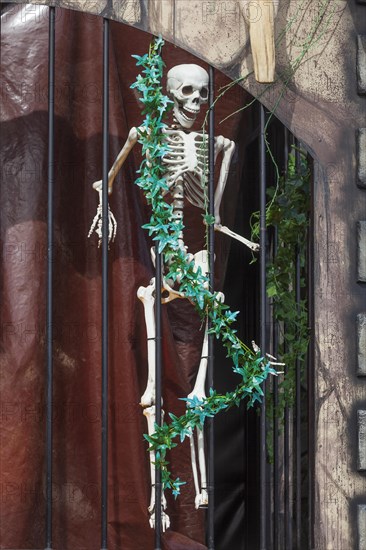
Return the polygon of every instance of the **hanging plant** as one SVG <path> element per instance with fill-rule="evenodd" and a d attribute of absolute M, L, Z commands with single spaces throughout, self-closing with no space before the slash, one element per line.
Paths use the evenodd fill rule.
<path fill-rule="evenodd" d="M 310 172 L 306 153 L 299 148 L 296 155 L 295 149 L 289 154 L 286 174 L 280 178 L 277 185 L 267 189 L 268 203 L 266 210 L 266 228 L 275 228 L 277 236 L 276 251 L 274 258 L 267 261 L 267 295 L 272 304 L 273 317 L 278 326 L 278 356 L 286 365 L 286 373 L 279 383 L 278 402 L 275 412 L 272 393 L 267 391 L 267 413 L 271 418 L 274 412 L 282 424 L 285 407 L 292 407 L 295 401 L 296 391 L 296 369 L 298 365 L 303 380 L 309 339 L 307 300 L 303 299 L 296 300 L 296 265 L 298 257 L 300 270 L 300 293 L 306 286 L 306 262 L 310 199 Z M 252 214 L 252 239 L 259 237 L 259 211 Z M 267 441 L 270 458 L 272 454 L 272 434 L 269 429 Z"/>
<path fill-rule="evenodd" d="M 175 282 L 179 281 L 179 289 L 191 302 L 203 320 L 210 319 L 211 327 L 209 332 L 222 342 L 232 363 L 233 369 L 241 378 L 234 391 L 221 395 L 211 388 L 208 397 L 201 400 L 197 398 L 185 399 L 187 406 L 185 414 L 179 417 L 169 413 L 171 423 L 165 423 L 161 426 L 155 425 L 155 434 L 144 436 L 149 443 L 149 451 L 155 452 L 155 464 L 161 470 L 163 489 L 171 489 L 176 497 L 183 482 L 178 478 L 173 480 L 166 457 L 167 451 L 177 445 L 177 440 L 181 442 L 198 427 L 202 428 L 206 419 L 239 404 L 245 399 L 249 408 L 262 399 L 263 393 L 261 386 L 269 374 L 276 374 L 271 362 L 258 349 L 254 351 L 238 338 L 237 332 L 232 326 L 239 312 L 231 312 L 228 306 L 220 301 L 216 292 L 210 292 L 208 278 L 180 246 L 179 237 L 184 228 L 183 223 L 173 217 L 173 206 L 164 201 L 163 192 L 168 190 L 165 177 L 166 168 L 161 159 L 168 151 L 168 146 L 164 138 L 163 129 L 167 127 L 163 119 L 172 106 L 172 101 L 162 92 L 162 80 L 164 64 L 160 53 L 164 42 L 159 36 L 150 46 L 149 53 L 142 56 L 135 56 L 138 65 L 144 68 L 131 87 L 140 91 L 140 100 L 144 106 L 143 112 L 145 119 L 139 130 L 139 142 L 142 146 L 142 152 L 145 157 L 141 164 L 136 184 L 142 189 L 151 208 L 151 217 L 149 223 L 143 226 L 157 243 L 165 265 L 170 267 L 165 277 Z M 206 223 L 213 223 L 208 218 Z"/>

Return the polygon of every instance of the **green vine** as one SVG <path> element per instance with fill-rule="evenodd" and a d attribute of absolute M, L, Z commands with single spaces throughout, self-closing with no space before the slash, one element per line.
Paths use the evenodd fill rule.
<path fill-rule="evenodd" d="M 267 153 L 271 160 L 275 173 L 275 186 L 267 190 L 269 201 L 266 208 L 266 227 L 276 227 L 278 241 L 277 258 L 267 265 L 267 293 L 273 304 L 273 314 L 280 330 L 278 355 L 280 360 L 286 364 L 286 373 L 279 384 L 278 403 L 275 411 L 273 396 L 269 385 L 266 397 L 267 405 L 266 409 L 268 417 L 272 417 L 274 412 L 282 426 L 285 407 L 294 406 L 295 392 L 296 364 L 299 365 L 302 378 L 304 374 L 304 369 L 309 337 L 307 305 L 305 299 L 296 304 L 295 293 L 295 254 L 299 254 L 301 274 L 300 289 L 305 287 L 306 236 L 308 224 L 310 172 L 305 155 L 301 153 L 299 166 L 296 167 L 294 154 L 289 155 L 287 175 L 281 178 L 279 170 L 267 137 L 267 131 L 272 119 L 288 89 L 291 81 L 311 50 L 316 46 L 328 30 L 337 10 L 337 4 L 329 0 L 319 0 L 317 7 L 318 11 L 304 40 L 293 45 L 300 49 L 299 53 L 278 75 L 274 82 L 262 87 L 259 93 L 249 102 L 220 121 L 220 124 L 230 117 L 248 108 L 263 97 L 272 88 L 278 84 L 279 90 L 275 101 L 267 117 L 263 133 Z M 306 2 L 303 0 L 276 40 L 276 49 L 287 35 L 291 27 L 300 20 Z M 245 82 L 252 75 L 252 71 L 226 85 L 220 91 L 214 102 L 218 102 L 233 85 Z M 252 217 L 252 240 L 259 239 L 258 213 Z M 267 446 L 269 457 L 272 460 L 272 432 L 270 428 L 267 433 Z"/>
<path fill-rule="evenodd" d="M 171 490 L 175 496 L 179 494 L 182 481 L 171 476 L 166 458 L 167 451 L 178 445 L 174 440 L 192 436 L 194 428 L 203 426 L 205 419 L 239 404 L 245 398 L 249 407 L 263 397 L 261 385 L 269 374 L 276 374 L 269 361 L 258 352 L 254 352 L 241 341 L 232 327 L 238 312 L 233 313 L 218 298 L 217 293 L 210 293 L 207 275 L 198 270 L 184 249 L 180 248 L 179 237 L 184 228 L 181 221 L 173 218 L 173 208 L 162 198 L 162 191 L 167 190 L 162 159 L 168 148 L 163 135 L 165 114 L 170 110 L 172 103 L 162 92 L 161 82 L 164 65 L 160 54 L 164 41 L 159 37 L 150 47 L 149 53 L 143 56 L 134 56 L 144 69 L 132 86 L 140 92 L 144 110 L 145 120 L 139 132 L 139 139 L 145 159 L 142 163 L 137 184 L 141 187 L 152 210 L 150 222 L 144 226 L 158 243 L 165 264 L 170 270 L 164 275 L 178 284 L 179 288 L 194 305 L 204 322 L 207 316 L 211 322 L 210 332 L 220 339 L 227 350 L 227 356 L 233 361 L 233 370 L 242 378 L 235 390 L 224 395 L 219 395 L 211 388 L 209 397 L 203 399 L 187 399 L 187 412 L 179 418 L 169 413 L 171 421 L 155 428 L 155 434 L 146 437 L 150 445 L 149 450 L 155 452 L 156 465 L 161 469 L 163 486 Z M 242 109 L 246 109 L 277 83 L 280 87 L 278 96 L 266 122 L 264 133 L 266 148 L 275 168 L 276 176 L 276 186 L 268 191 L 270 201 L 267 210 L 267 224 L 278 228 L 278 243 L 277 257 L 268 268 L 267 278 L 268 284 L 267 291 L 273 302 L 275 317 L 282 328 L 280 339 L 281 359 L 287 364 L 287 375 L 281 383 L 280 399 L 277 414 L 281 415 L 285 405 L 291 405 L 294 397 L 294 376 L 296 360 L 303 364 L 308 340 L 306 302 L 295 305 L 294 294 L 293 261 L 295 250 L 299 251 L 302 270 L 305 262 L 304 252 L 307 223 L 309 174 L 305 156 L 301 156 L 300 171 L 296 171 L 294 157 L 290 155 L 287 177 L 281 178 L 267 138 L 267 129 L 294 75 L 313 46 L 317 44 L 328 28 L 336 10 L 329 0 L 319 0 L 319 12 L 302 44 L 295 45 L 301 48 L 300 53 L 278 77 L 274 83 L 263 87 L 259 95 Z M 301 5 L 278 38 L 276 46 L 286 37 L 287 32 L 301 14 Z M 215 100 L 214 104 L 235 84 L 244 82 L 252 73 L 248 73 L 222 89 Z M 207 225 L 213 222 L 205 210 L 204 218 Z M 256 233 L 256 222 L 253 226 L 253 238 Z M 301 287 L 305 284 L 302 278 Z"/>
<path fill-rule="evenodd" d="M 266 227 L 276 229 L 276 252 L 274 258 L 267 263 L 267 294 L 272 302 L 273 317 L 277 322 L 279 333 L 278 357 L 287 366 L 285 375 L 279 383 L 278 403 L 274 412 L 273 395 L 267 391 L 267 412 L 270 417 L 275 412 L 279 420 L 283 419 L 285 406 L 292 407 L 295 399 L 296 369 L 298 364 L 303 377 L 309 338 L 307 303 L 305 299 L 296 300 L 296 258 L 299 258 L 300 278 L 300 294 L 306 285 L 306 267 L 307 237 L 309 220 L 310 172 L 305 152 L 298 150 L 298 155 L 294 151 L 289 155 L 286 174 L 279 179 L 278 186 L 266 189 L 269 202 L 266 209 Z M 252 214 L 252 239 L 259 238 L 259 212 Z M 270 456 L 272 447 L 271 442 L 272 433 L 268 431 L 268 448 Z"/>
<path fill-rule="evenodd" d="M 248 407 L 261 400 L 263 393 L 261 386 L 269 374 L 276 374 L 269 361 L 258 351 L 253 351 L 238 338 L 235 330 L 232 326 L 239 312 L 231 312 L 228 306 L 221 302 L 216 292 L 210 292 L 208 278 L 180 245 L 179 237 L 184 228 L 183 223 L 173 217 L 173 207 L 164 200 L 162 192 L 168 190 L 165 178 L 166 168 L 161 159 L 169 151 L 163 132 L 167 125 L 163 122 L 165 114 L 172 108 L 172 101 L 163 93 L 161 84 L 164 65 L 160 52 L 164 42 L 159 36 L 150 46 L 149 53 L 142 56 L 134 56 L 137 60 L 137 65 L 143 67 L 143 71 L 131 87 L 137 89 L 141 95 L 140 100 L 144 106 L 143 112 L 145 119 L 139 131 L 139 138 L 145 158 L 142 162 L 136 182 L 143 191 L 152 211 L 150 222 L 144 226 L 156 242 L 163 257 L 164 265 L 169 267 L 165 277 L 179 284 L 179 289 L 192 303 L 203 320 L 209 317 L 211 324 L 210 333 L 221 340 L 226 349 L 228 357 L 232 360 L 234 372 L 240 376 L 240 381 L 234 391 L 221 395 L 210 389 L 209 396 L 202 400 L 197 398 L 187 399 L 187 409 L 184 415 L 177 417 L 170 412 L 170 423 L 165 423 L 161 426 L 155 425 L 155 433 L 145 437 L 149 443 L 149 451 L 155 452 L 155 465 L 161 469 L 163 488 L 171 490 L 176 497 L 180 492 L 180 487 L 184 482 L 178 478 L 173 480 L 166 457 L 167 451 L 176 446 L 175 440 L 183 441 L 186 436 L 190 437 L 196 427 L 202 427 L 206 419 L 239 404 L 243 399 L 247 400 Z"/>

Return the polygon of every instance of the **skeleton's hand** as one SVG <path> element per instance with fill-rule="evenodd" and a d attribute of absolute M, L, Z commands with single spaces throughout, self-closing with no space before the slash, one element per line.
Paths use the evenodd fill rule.
<path fill-rule="evenodd" d="M 273 366 L 285 366 L 285 363 L 279 362 L 278 363 L 277 358 L 272 355 L 268 353 L 264 354 L 269 360 L 269 364 Z M 252 342 L 252 346 L 253 350 L 255 353 L 260 355 L 261 351 L 257 344 L 256 344 L 254 340 Z M 277 371 L 276 375 L 283 374 L 285 373 L 282 371 Z"/>
<path fill-rule="evenodd" d="M 99 195 L 99 203 L 96 214 L 94 218 L 88 234 L 88 239 L 95 230 L 99 238 L 98 243 L 98 249 L 101 245 L 102 241 L 102 226 L 103 222 L 102 217 L 102 196 L 101 181 L 93 183 L 93 188 L 98 191 Z M 115 218 L 108 204 L 108 244 L 115 239 L 117 227 L 117 223 Z"/>

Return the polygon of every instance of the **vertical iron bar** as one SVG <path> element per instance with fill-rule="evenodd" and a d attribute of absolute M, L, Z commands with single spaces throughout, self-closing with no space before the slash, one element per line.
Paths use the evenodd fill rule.
<path fill-rule="evenodd" d="M 285 550 L 292 550 L 292 518 L 290 486 L 290 413 L 289 408 L 286 404 L 284 414 L 284 484 L 284 500 L 285 522 Z M 285 366 L 285 377 L 287 374 L 287 366 Z"/>
<path fill-rule="evenodd" d="M 208 494 L 208 505 L 207 518 L 208 522 L 207 529 L 208 534 L 207 539 L 208 550 L 214 550 L 215 546 L 214 535 L 214 439 L 214 418 L 208 418 L 208 474 L 207 478 L 208 484 L 207 488 Z M 215 216 L 214 205 L 214 153 L 215 139 L 214 135 L 215 131 L 214 90 L 214 69 L 211 65 L 209 68 L 209 103 L 210 107 L 209 116 L 209 195 L 209 215 Z M 210 291 L 214 293 L 214 252 L 215 248 L 214 227 L 211 223 L 209 227 L 209 275 Z M 207 382 L 209 388 L 213 388 L 214 380 L 214 336 L 210 334 L 208 338 L 208 365 Z M 208 329 L 211 326 L 208 319 Z"/>
<path fill-rule="evenodd" d="M 295 504 L 296 512 L 296 546 L 297 550 L 301 550 L 301 364 L 298 357 L 296 360 L 296 377 L 295 381 L 296 387 L 296 404 L 295 402 L 296 412 L 295 428 L 296 434 L 295 450 L 296 470 L 296 500 Z M 295 291 L 297 310 L 299 314 L 300 294 L 300 253 L 298 248 L 296 251 L 296 265 L 295 276 L 296 280 L 295 285 Z"/>
<path fill-rule="evenodd" d="M 284 507 L 285 523 L 284 527 L 285 539 L 284 541 L 286 550 L 292 550 L 292 517 L 291 498 L 290 475 L 290 411 L 288 406 L 286 404 L 284 411 Z M 289 150 L 289 133 L 286 127 L 285 130 L 285 150 L 286 158 L 286 174 L 287 172 L 287 165 Z M 286 377 L 288 368 L 285 364 L 285 377 Z"/>
<path fill-rule="evenodd" d="M 287 128 L 285 126 L 284 129 L 284 164 L 285 162 L 284 170 L 284 174 L 287 175 L 288 165 L 289 145 L 289 132 Z"/>
<path fill-rule="evenodd" d="M 155 248 L 155 422 L 160 427 L 162 423 L 162 289 L 163 279 L 162 268 L 163 256 L 160 250 L 160 243 L 156 241 Z M 163 490 L 161 478 L 161 469 L 155 466 L 155 511 L 155 542 L 154 550 L 161 550 L 162 538 L 162 502 Z"/>
<path fill-rule="evenodd" d="M 314 367 L 313 363 L 315 350 L 314 345 L 315 340 L 314 333 L 314 296 L 313 292 L 314 286 L 314 253 L 313 246 L 314 224 L 314 183 L 311 188 L 310 223 L 308 233 L 307 275 L 308 316 L 308 320 L 310 331 L 310 340 L 307 357 L 307 394 L 308 399 L 307 404 L 307 425 L 308 469 L 308 485 L 307 489 L 308 493 L 308 550 L 312 550 L 315 546 L 314 535 L 315 514 L 314 509 L 314 474 L 315 452 L 314 429 L 315 424 L 314 411 Z"/>
<path fill-rule="evenodd" d="M 108 214 L 108 167 L 109 145 L 109 20 L 105 18 L 103 20 L 103 168 L 102 191 L 102 389 L 102 417 L 101 440 L 101 550 L 107 550 L 108 543 L 107 538 L 108 494 L 108 235 L 109 231 Z"/>
<path fill-rule="evenodd" d="M 296 409 L 296 418 L 295 423 L 296 436 L 295 449 L 296 471 L 296 500 L 295 504 L 296 510 L 296 546 L 297 550 L 301 550 L 301 362 L 297 356 L 295 365 L 296 371 L 296 401 L 295 405 Z M 300 251 L 297 246 L 296 251 L 295 286 L 295 297 L 297 310 L 297 314 L 300 315 L 301 283 L 300 278 L 301 274 L 300 255 Z M 296 171 L 299 172 L 301 165 L 300 151 L 296 150 L 295 154 L 296 164 Z M 299 142 L 295 139 L 295 145 L 299 147 Z"/>
<path fill-rule="evenodd" d="M 290 491 L 289 482 L 289 464 L 288 451 L 289 445 L 288 438 L 289 412 L 287 406 L 285 406 L 283 420 L 284 424 L 283 447 L 283 477 L 284 481 L 283 486 L 283 499 L 284 513 L 283 536 L 283 543 L 285 550 L 288 550 L 288 534 L 289 498 Z M 288 159 L 290 150 L 289 143 L 289 131 L 285 126 L 284 131 L 284 145 L 285 177 L 287 177 L 288 167 Z M 287 372 L 287 365 L 285 365 L 285 377 Z"/>
<path fill-rule="evenodd" d="M 48 195 L 47 218 L 47 287 L 46 310 L 47 354 L 46 391 L 46 542 L 46 550 L 51 550 L 52 546 L 52 451 L 53 429 L 52 423 L 53 405 L 53 332 L 52 328 L 53 310 L 53 219 L 54 207 L 53 203 L 54 181 L 54 104 L 55 82 L 55 7 L 49 7 L 49 48 L 48 71 Z"/>
<path fill-rule="evenodd" d="M 162 270 L 162 255 L 159 249 L 159 242 L 155 247 L 155 252 L 156 256 L 155 263 L 155 322 L 156 329 L 155 340 L 155 378 L 156 388 L 155 421 L 158 426 L 161 426 L 162 416 L 162 409 L 161 405 L 162 397 L 162 331 L 161 308 Z M 162 495 L 161 470 L 157 467 L 155 470 L 155 550 L 161 550 L 162 509 L 161 505 Z"/>
<path fill-rule="evenodd" d="M 260 105 L 260 138 L 259 142 L 260 180 L 260 345 L 262 356 L 266 351 L 266 243 L 266 176 L 265 153 L 265 113 L 263 105 Z M 266 536 L 267 528 L 266 468 L 267 464 L 266 455 L 266 388 L 264 382 L 263 387 L 264 395 L 261 404 L 260 429 L 260 550 L 266 550 L 267 546 Z"/>
<path fill-rule="evenodd" d="M 279 495 L 279 424 L 277 406 L 278 408 L 278 379 L 275 375 L 273 378 L 273 435 L 273 544 L 274 550 L 280 550 L 279 533 L 280 518 L 279 511 L 280 502 Z M 273 311 L 273 355 L 278 358 L 278 324 L 274 317 L 275 311 Z M 278 243 L 278 231 L 275 226 L 274 231 L 273 258 L 276 258 Z M 272 307 L 275 308 L 275 303 Z"/>

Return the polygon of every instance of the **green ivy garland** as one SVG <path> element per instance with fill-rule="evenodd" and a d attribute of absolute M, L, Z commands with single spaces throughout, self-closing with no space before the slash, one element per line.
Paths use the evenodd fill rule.
<path fill-rule="evenodd" d="M 173 480 L 166 457 L 167 450 L 177 446 L 176 439 L 183 441 L 186 436 L 190 437 L 196 427 L 202 427 L 207 417 L 211 417 L 234 406 L 238 406 L 243 399 L 247 399 L 248 408 L 261 399 L 263 395 L 261 386 L 269 374 L 276 374 L 269 361 L 258 351 L 253 351 L 238 338 L 232 326 L 239 312 L 231 312 L 228 306 L 221 302 L 215 292 L 209 292 L 209 278 L 198 268 L 179 244 L 179 235 L 184 228 L 183 223 L 173 217 L 173 207 L 164 200 L 162 192 L 168 189 L 164 175 L 166 170 L 161 158 L 168 152 L 168 146 L 164 138 L 163 129 L 167 127 L 163 121 L 165 114 L 172 108 L 172 102 L 163 92 L 161 86 L 164 64 L 160 54 L 164 41 L 160 36 L 150 46 L 149 53 L 142 56 L 134 56 L 137 60 L 137 66 L 143 66 L 142 72 L 131 87 L 137 89 L 141 95 L 140 100 L 144 106 L 143 112 L 145 119 L 139 130 L 139 141 L 142 145 L 142 152 L 145 157 L 139 169 L 139 178 L 135 181 L 143 191 L 152 211 L 150 222 L 143 226 L 158 244 L 165 266 L 169 265 L 169 271 L 164 275 L 175 282 L 179 279 L 179 289 L 193 304 L 203 320 L 208 316 L 211 322 L 210 333 L 221 339 L 233 364 L 233 370 L 242 378 L 234 391 L 221 395 L 211 388 L 208 397 L 202 400 L 197 398 L 187 399 L 187 409 L 184 415 L 177 417 L 169 412 L 171 421 L 160 426 L 155 425 L 155 433 L 145 437 L 149 443 L 149 451 L 155 452 L 155 465 L 161 469 L 163 489 L 171 489 L 174 496 L 180 494 L 180 487 L 184 482 L 177 478 Z"/>

